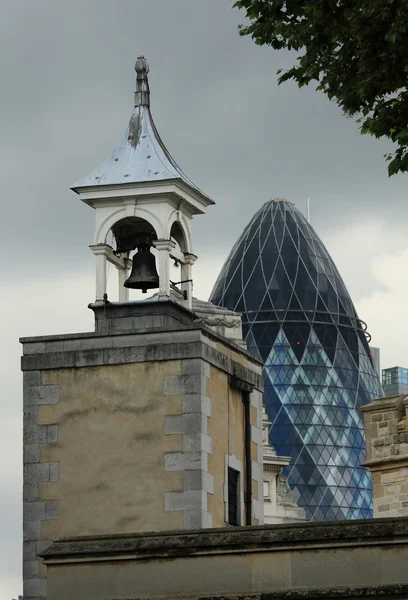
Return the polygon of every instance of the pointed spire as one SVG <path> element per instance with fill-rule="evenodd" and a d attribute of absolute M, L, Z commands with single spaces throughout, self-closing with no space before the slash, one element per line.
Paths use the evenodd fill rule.
<path fill-rule="evenodd" d="M 148 80 L 149 66 L 145 57 L 143 56 L 139 56 L 136 61 L 135 67 L 136 75 L 135 107 L 144 106 L 150 107 L 150 92 Z"/>
<path fill-rule="evenodd" d="M 207 205 L 215 203 L 209 198 L 187 177 L 174 160 L 163 143 L 155 126 L 150 110 L 150 92 L 148 78 L 149 66 L 145 56 L 139 56 L 135 62 L 136 80 L 136 90 L 134 96 L 134 109 L 129 122 L 128 127 L 121 141 L 108 158 L 89 174 L 73 185 L 72 189 L 77 192 L 82 188 L 88 187 L 93 188 L 106 185 L 136 184 L 148 182 L 157 182 L 171 180 L 181 181 L 200 195 L 202 201 Z"/>

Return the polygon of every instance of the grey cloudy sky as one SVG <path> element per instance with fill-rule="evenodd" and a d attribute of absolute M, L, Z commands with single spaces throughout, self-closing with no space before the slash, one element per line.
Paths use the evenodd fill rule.
<path fill-rule="evenodd" d="M 408 362 L 405 350 L 406 322 L 406 266 L 408 258 L 406 176 L 387 177 L 383 156 L 390 145 L 359 134 L 358 126 L 324 97 L 310 88 L 300 90 L 293 84 L 277 87 L 275 70 L 290 66 L 293 56 L 258 47 L 250 40 L 238 37 L 237 25 L 244 17 L 226 0 L 16 0 L 0 0 L 0 61 L 1 83 L 0 140 L 1 246 L 1 301 L 3 317 L 1 425 L 2 491 L 0 498 L 0 598 L 11 598 L 21 592 L 20 579 L 21 414 L 22 410 L 18 336 L 89 329 L 93 327 L 86 306 L 93 298 L 93 257 L 88 248 L 93 234 L 93 211 L 80 202 L 68 186 L 99 164 L 119 141 L 132 111 L 135 57 L 142 53 L 149 59 L 153 117 L 165 143 L 186 174 L 218 203 L 205 216 L 194 219 L 195 250 L 200 258 L 195 271 L 197 295 L 207 296 L 230 247 L 254 212 L 273 195 L 287 198 L 304 210 L 307 195 L 311 197 L 312 222 L 338 265 L 360 313 L 382 349 L 384 366 Z"/>

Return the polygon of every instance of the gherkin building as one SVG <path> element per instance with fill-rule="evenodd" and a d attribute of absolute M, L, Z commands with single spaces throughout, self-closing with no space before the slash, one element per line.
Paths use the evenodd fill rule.
<path fill-rule="evenodd" d="M 242 313 L 244 335 L 250 352 L 264 360 L 264 401 L 269 419 L 273 422 L 270 431 L 270 441 L 280 455 L 291 456 L 292 460 L 286 471 L 290 484 L 299 495 L 299 504 L 305 508 L 308 519 L 315 521 L 366 518 L 372 517 L 372 486 L 369 472 L 359 465 L 365 460 L 365 446 L 363 422 L 359 408 L 383 393 L 370 353 L 365 323 L 358 316 L 346 287 L 323 243 L 306 219 L 290 201 L 275 199 L 266 203 L 254 216 L 234 246 L 220 273 L 210 298 L 213 303 Z"/>

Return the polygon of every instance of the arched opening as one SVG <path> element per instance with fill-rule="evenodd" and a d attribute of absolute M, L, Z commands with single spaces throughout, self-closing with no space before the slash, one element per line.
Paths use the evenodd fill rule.
<path fill-rule="evenodd" d="M 157 239 L 157 235 L 153 226 L 147 221 L 139 217 L 127 217 L 120 220 L 114 224 L 111 230 L 115 243 L 114 251 L 118 254 L 128 254 L 135 250 L 139 245 L 145 241 L 150 245 Z"/>
<path fill-rule="evenodd" d="M 170 234 L 171 239 L 177 243 L 181 252 L 188 252 L 188 246 L 185 234 L 183 229 L 179 222 L 175 221 L 172 225 L 171 229 Z"/>

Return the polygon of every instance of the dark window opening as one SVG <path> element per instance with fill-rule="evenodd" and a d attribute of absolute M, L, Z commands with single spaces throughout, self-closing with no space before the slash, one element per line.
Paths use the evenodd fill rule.
<path fill-rule="evenodd" d="M 239 472 L 232 468 L 228 468 L 228 522 L 230 525 L 237 526 L 240 524 L 239 521 Z"/>

